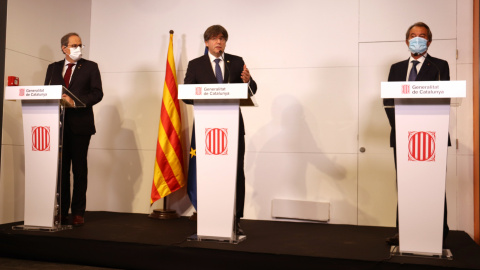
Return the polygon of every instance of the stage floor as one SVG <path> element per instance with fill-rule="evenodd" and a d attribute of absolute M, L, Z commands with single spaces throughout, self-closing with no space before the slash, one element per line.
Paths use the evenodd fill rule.
<path fill-rule="evenodd" d="M 23 259 L 124 269 L 157 269 L 167 267 L 173 267 L 199 269 L 243 269 L 250 267 L 273 269 L 299 269 L 312 268 L 335 269 L 438 269 L 446 268 L 461 269 L 480 269 L 480 247 L 464 231 L 451 231 L 444 246 L 453 252 L 453 260 L 410 257 L 390 257 L 390 248 L 385 242 L 385 238 L 395 234 L 394 228 L 290 222 L 249 220 L 242 220 L 241 224 L 247 236 L 246 240 L 238 244 L 187 241 L 186 238 L 196 233 L 196 222 L 184 217 L 173 220 L 159 220 L 148 218 L 147 214 L 116 213 L 107 212 L 87 212 L 85 216 L 86 225 L 79 227 L 75 227 L 71 230 L 54 232 L 14 231 L 10 227 L 23 223 L 0 224 L 0 256 Z"/>

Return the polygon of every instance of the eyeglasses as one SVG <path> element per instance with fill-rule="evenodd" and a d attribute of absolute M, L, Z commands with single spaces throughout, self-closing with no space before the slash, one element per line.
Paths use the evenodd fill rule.
<path fill-rule="evenodd" d="M 69 47 L 76 49 L 78 47 L 79 47 L 83 49 L 85 48 L 85 45 L 81 44 L 74 44 L 66 46 Z"/>

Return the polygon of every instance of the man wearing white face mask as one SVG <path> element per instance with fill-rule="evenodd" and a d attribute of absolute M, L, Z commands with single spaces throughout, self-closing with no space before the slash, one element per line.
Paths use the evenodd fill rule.
<path fill-rule="evenodd" d="M 411 54 L 409 59 L 393 64 L 389 72 L 388 81 L 423 81 L 450 80 L 449 66 L 447 61 L 430 56 L 427 51 L 432 41 L 432 33 L 427 25 L 422 22 L 417 22 L 408 28 L 406 35 L 406 42 Z M 395 112 L 393 107 L 394 103 L 394 99 L 384 99 L 385 110 L 391 127 L 390 140 L 390 146 L 394 151 L 395 169 L 396 167 L 396 155 L 395 122 Z M 447 208 L 445 199 L 444 226 L 444 241 L 449 231 L 447 221 Z M 387 239 L 387 243 L 394 245 L 398 245 L 399 239 L 398 234 Z M 398 207 L 397 209 L 397 231 L 398 229 Z M 448 146 L 450 146 L 450 137 L 448 140 Z"/>
<path fill-rule="evenodd" d="M 65 59 L 51 64 L 48 67 L 45 79 L 45 85 L 63 85 L 75 96 L 87 106 L 83 108 L 73 108 L 77 105 L 72 97 L 64 94 L 63 99 L 73 106 L 66 109 L 64 121 L 61 184 L 61 220 L 62 224 L 69 224 L 68 214 L 70 207 L 73 219 L 72 222 L 76 227 L 84 224 L 84 216 L 86 205 L 87 175 L 88 174 L 87 161 L 87 154 L 91 136 L 96 133 L 94 122 L 94 118 L 92 106 L 101 101 L 103 97 L 102 83 L 99 69 L 96 63 L 88 60 L 82 59 L 82 50 L 84 46 L 79 35 L 75 33 L 70 33 L 62 37 L 61 42 L 61 47 L 62 51 L 65 55 Z M 70 169 L 72 169 L 73 175 L 73 193 L 70 197 Z"/>

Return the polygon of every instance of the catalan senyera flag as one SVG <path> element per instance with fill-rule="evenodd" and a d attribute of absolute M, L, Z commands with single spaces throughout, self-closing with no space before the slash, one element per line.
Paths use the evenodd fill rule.
<path fill-rule="evenodd" d="M 179 189 L 185 185 L 186 181 L 183 168 L 183 151 L 181 143 L 181 114 L 179 105 L 176 72 L 173 51 L 173 31 L 170 31 L 170 40 L 168 50 L 165 79 L 163 93 L 156 151 L 156 156 L 152 189 L 151 196 L 151 204 L 160 199 Z"/>

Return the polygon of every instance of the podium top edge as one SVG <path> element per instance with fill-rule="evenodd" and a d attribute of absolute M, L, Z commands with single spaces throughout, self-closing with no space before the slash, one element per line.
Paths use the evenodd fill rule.
<path fill-rule="evenodd" d="M 63 89 L 64 87 L 61 85 L 29 85 L 25 86 L 5 86 L 4 99 L 7 100 L 58 100 L 62 99 Z"/>
<path fill-rule="evenodd" d="M 412 98 L 416 99 L 444 98 L 466 98 L 466 80 L 460 80 L 458 81 L 408 81 L 386 82 L 381 82 L 381 98 Z"/>
<path fill-rule="evenodd" d="M 221 84 L 178 84 L 178 99 L 198 100 L 211 99 L 219 100 L 224 99 L 248 99 L 248 83 L 226 83 Z"/>

